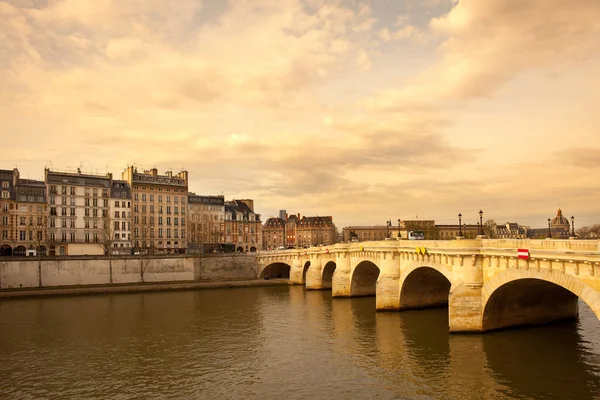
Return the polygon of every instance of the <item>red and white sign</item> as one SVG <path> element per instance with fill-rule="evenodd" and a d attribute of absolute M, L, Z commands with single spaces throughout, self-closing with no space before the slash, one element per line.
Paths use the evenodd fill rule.
<path fill-rule="evenodd" d="M 518 258 L 520 259 L 524 259 L 528 260 L 529 258 L 529 253 L 528 249 L 518 249 Z"/>

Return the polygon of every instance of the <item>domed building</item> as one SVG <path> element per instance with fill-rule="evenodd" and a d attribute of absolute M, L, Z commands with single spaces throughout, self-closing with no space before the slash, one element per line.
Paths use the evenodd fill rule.
<path fill-rule="evenodd" d="M 568 232 L 570 228 L 570 224 L 567 218 L 566 218 L 562 215 L 562 211 L 559 207 L 557 214 L 551 221 L 551 228 L 552 230 L 557 229 L 566 229 Z"/>

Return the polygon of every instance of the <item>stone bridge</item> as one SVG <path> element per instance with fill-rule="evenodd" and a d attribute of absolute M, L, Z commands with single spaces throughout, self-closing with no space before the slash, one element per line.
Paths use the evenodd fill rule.
<path fill-rule="evenodd" d="M 475 239 L 477 240 L 427 241 L 388 240 L 375 242 L 343 243 L 325 247 L 264 252 L 258 254 L 258 273 L 261 278 L 286 277 L 294 284 L 305 284 L 307 289 L 332 289 L 332 297 L 376 296 L 376 310 L 402 310 L 446 306 L 449 310 L 449 327 L 451 332 L 481 332 L 515 326 L 537 324 L 578 317 L 578 299 L 584 301 L 600 319 L 600 241 L 568 240 L 511 240 Z M 518 249 L 526 249 L 525 257 L 518 258 Z"/>

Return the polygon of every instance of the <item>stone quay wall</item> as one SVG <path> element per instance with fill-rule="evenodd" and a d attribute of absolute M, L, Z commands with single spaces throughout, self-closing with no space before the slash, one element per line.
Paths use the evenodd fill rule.
<path fill-rule="evenodd" d="M 181 256 L 160 256 L 139 258 L 135 256 L 113 256 L 111 263 L 106 256 L 45 257 L 40 260 L 34 257 L 10 257 L 0 258 L 0 289 L 36 288 L 40 286 L 40 274 L 42 287 L 93 285 L 106 285 L 111 283 L 110 263 L 112 266 L 112 284 L 142 283 L 140 268 L 144 267 L 143 280 L 147 283 L 204 280 L 233 280 L 256 279 L 257 269 L 256 256 L 242 254 L 241 255 Z"/>

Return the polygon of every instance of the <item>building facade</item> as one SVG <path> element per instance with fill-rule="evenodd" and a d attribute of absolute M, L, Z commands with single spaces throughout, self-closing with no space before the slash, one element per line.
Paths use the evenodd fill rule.
<path fill-rule="evenodd" d="M 44 182 L 40 181 L 20 178 L 19 172 L 16 168 L 12 170 L 0 170 L 0 199 L 0 216 L 1 220 L 0 231 L 0 254 L 20 256 L 31 255 L 47 255 L 48 250 L 47 246 L 48 236 L 47 224 L 48 208 L 46 202 L 46 191 Z"/>
<path fill-rule="evenodd" d="M 130 185 L 132 196 L 132 239 L 135 250 L 151 254 L 185 253 L 187 249 L 186 215 L 188 191 L 188 172 L 184 170 L 175 175 L 169 170 L 163 175 L 159 175 L 156 167 L 139 173 L 137 167 L 129 166 L 122 174 L 122 179 Z"/>
<path fill-rule="evenodd" d="M 321 245 L 329 245 L 334 244 L 337 237 L 336 227 L 331 216 L 316 216 L 314 217 L 303 217 L 297 222 L 296 229 L 296 242 L 298 247 L 305 247 Z"/>
<path fill-rule="evenodd" d="M 112 174 L 98 175 L 84 174 L 78 169 L 77 173 L 54 171 L 46 168 L 44 181 L 46 186 L 49 212 L 48 219 L 48 233 L 49 255 L 56 255 L 104 254 L 102 239 L 104 232 L 104 224 L 109 218 L 109 199 L 112 182 Z"/>
<path fill-rule="evenodd" d="M 110 198 L 109 203 L 110 207 L 109 214 L 110 219 L 105 221 L 103 236 L 105 243 L 105 251 L 111 251 L 112 254 L 126 255 L 132 253 L 132 229 L 131 225 L 132 217 L 132 196 L 131 189 L 128 182 L 123 180 L 113 180 L 110 192 Z"/>
<path fill-rule="evenodd" d="M 195 253 L 202 252 L 209 252 L 218 251 L 220 243 L 224 243 L 225 221 L 225 202 L 223 196 L 204 196 L 193 193 L 188 193 L 188 215 L 187 219 L 188 235 L 188 251 Z"/>
<path fill-rule="evenodd" d="M 266 250 L 270 250 L 288 247 L 288 244 L 286 238 L 286 222 L 280 217 L 273 217 L 267 219 L 264 224 L 262 228 L 262 234 L 263 244 L 262 248 Z"/>
<path fill-rule="evenodd" d="M 225 203 L 225 243 L 234 246 L 236 252 L 254 252 L 258 250 L 262 242 L 262 229 L 260 215 L 254 212 L 254 204 L 253 200 L 246 199 L 242 200 L 233 200 Z"/>

